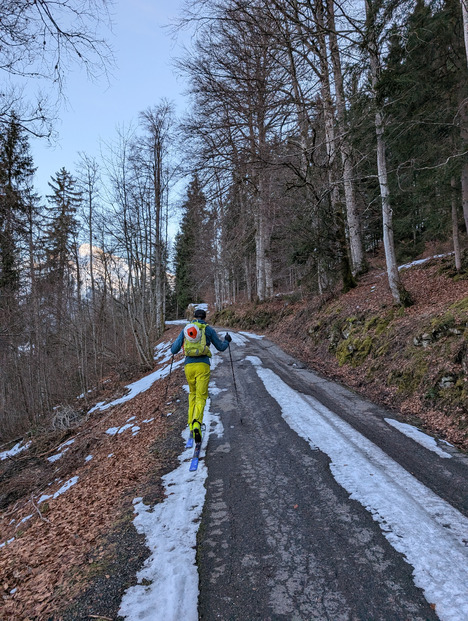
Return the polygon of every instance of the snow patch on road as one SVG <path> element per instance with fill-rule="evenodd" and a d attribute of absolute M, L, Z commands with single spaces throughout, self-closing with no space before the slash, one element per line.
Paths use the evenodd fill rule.
<path fill-rule="evenodd" d="M 263 335 L 258 335 L 253 333 L 241 331 L 240 330 L 239 334 L 243 335 L 251 339 L 258 340 L 264 339 L 266 337 Z"/>
<path fill-rule="evenodd" d="M 385 418 L 385 421 L 390 425 L 397 429 L 406 436 L 411 438 L 421 445 L 437 454 L 442 458 L 450 458 L 453 456 L 441 449 L 434 438 L 422 432 L 417 428 L 411 425 L 397 421 L 393 419 Z"/>
<path fill-rule="evenodd" d="M 385 536 L 394 548 L 404 556 L 414 569 L 413 573 L 415 585 L 423 589 L 427 601 L 435 605 L 438 616 L 443 621 L 458 621 L 468 618 L 468 550 L 466 543 L 468 528 L 468 519 L 416 479 L 375 445 L 314 398 L 294 391 L 273 372 L 263 367 L 260 358 L 246 357 L 254 366 L 267 391 L 280 405 L 283 418 L 300 436 L 307 440 L 312 448 L 321 450 L 331 458 L 330 469 L 337 482 L 350 493 L 350 497 L 361 503 L 379 524 Z"/>
<path fill-rule="evenodd" d="M 231 334 L 232 340 L 232 344 L 234 344 L 238 346 L 245 346 L 248 342 L 248 341 L 247 337 L 242 335 L 239 333 L 233 333 Z"/>
<path fill-rule="evenodd" d="M 258 334 L 242 331 L 230 333 L 232 338 L 232 343 L 238 346 L 243 346 L 248 345 L 249 339 L 256 340 L 260 340 L 264 338 L 264 335 L 256 335 Z"/>

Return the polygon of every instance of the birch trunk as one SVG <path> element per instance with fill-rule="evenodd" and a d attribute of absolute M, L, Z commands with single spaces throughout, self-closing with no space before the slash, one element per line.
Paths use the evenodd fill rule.
<path fill-rule="evenodd" d="M 464 163 L 462 167 L 461 178 L 462 198 L 463 214 L 465 225 L 466 230 L 468 234 L 468 163 Z"/>
<path fill-rule="evenodd" d="M 461 0 L 462 13 L 463 19 L 464 41 L 465 45 L 465 49 L 467 60 L 467 65 L 468 63 L 468 0 Z"/>
<path fill-rule="evenodd" d="M 366 0 L 366 15 L 370 35 L 368 46 L 371 74 L 371 81 L 376 108 L 375 117 L 375 124 L 377 144 L 377 165 L 382 207 L 383 235 L 388 281 L 394 304 L 400 306 L 410 304 L 410 298 L 402 284 L 397 265 L 393 232 L 393 213 L 390 198 L 386 157 L 386 147 L 384 137 L 384 124 L 383 115 L 377 105 L 376 96 L 376 91 L 380 70 L 380 65 L 378 49 L 374 31 L 374 21 L 369 0 Z"/>

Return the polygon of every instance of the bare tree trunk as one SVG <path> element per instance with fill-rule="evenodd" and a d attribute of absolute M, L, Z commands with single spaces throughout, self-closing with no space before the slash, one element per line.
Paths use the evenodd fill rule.
<path fill-rule="evenodd" d="M 265 243 L 264 230 L 265 226 L 261 206 L 259 206 L 257 215 L 256 216 L 256 232 L 255 236 L 256 246 L 256 266 L 257 288 L 257 296 L 259 300 L 263 301 L 266 296 L 265 271 L 265 254 L 264 241 Z M 260 196 L 258 201 L 261 202 Z"/>
<path fill-rule="evenodd" d="M 344 89 L 340 55 L 337 37 L 334 10 L 334 0 L 327 0 L 328 32 L 335 87 L 336 113 L 338 128 L 340 135 L 340 150 L 343 168 L 343 178 L 350 248 L 353 275 L 364 272 L 366 267 L 361 235 L 361 225 L 356 203 L 353 177 L 352 150 L 347 137 L 346 113 Z"/>
<path fill-rule="evenodd" d="M 265 288 L 266 298 L 270 298 L 273 296 L 274 292 L 272 272 L 272 265 L 271 261 L 267 255 L 265 258 Z"/>
<path fill-rule="evenodd" d="M 382 116 L 378 110 L 375 115 L 375 124 L 377 140 L 377 162 L 378 174 L 382 205 L 383 234 L 388 280 L 394 303 L 398 305 L 402 303 L 400 292 L 402 286 L 401 283 L 397 265 L 393 233 L 393 211 L 391 206 L 387 170 L 385 144 L 383 136 L 384 130 Z"/>
<path fill-rule="evenodd" d="M 247 299 L 249 302 L 252 301 L 252 292 L 251 273 L 250 256 L 246 255 L 244 258 L 244 269 L 246 285 L 246 289 Z"/>
<path fill-rule="evenodd" d="M 330 78 L 330 70 L 328 58 L 328 52 L 325 35 L 324 10 L 322 0 L 318 0 L 315 4 L 317 25 L 318 58 L 319 56 L 321 94 L 324 118 L 326 149 L 328 158 L 327 167 L 331 206 L 340 243 L 342 276 L 344 291 L 355 285 L 350 269 L 347 244 L 340 231 L 343 219 L 338 182 L 338 174 L 336 157 L 337 153 L 337 143 L 335 129 L 335 111 L 332 98 Z"/>
<path fill-rule="evenodd" d="M 464 163 L 462 166 L 461 179 L 461 189 L 462 197 L 463 215 L 465 224 L 465 228 L 468 233 L 468 163 Z"/>
<path fill-rule="evenodd" d="M 463 19 L 464 41 L 465 45 L 465 49 L 467 60 L 467 65 L 468 63 L 468 0 L 461 0 L 462 13 Z"/>
<path fill-rule="evenodd" d="M 214 274 L 214 283 L 215 303 L 215 307 L 217 311 L 222 310 L 221 289 L 221 284 L 220 282 L 221 278 L 221 274 L 218 262 L 216 261 L 215 265 Z"/>
<path fill-rule="evenodd" d="M 459 236 L 458 217 L 458 213 L 456 193 L 456 179 L 452 177 L 451 182 L 451 208 L 452 230 L 453 244 L 454 248 L 455 266 L 458 273 L 460 271 L 462 266 L 461 261 L 461 256 Z"/>
<path fill-rule="evenodd" d="M 411 303 L 411 298 L 404 288 L 401 281 L 397 265 L 393 232 L 393 212 L 390 199 L 386 157 L 386 148 L 384 138 L 384 124 L 383 115 L 377 106 L 376 92 L 380 71 L 380 63 L 376 37 L 374 30 L 375 26 L 373 13 L 370 0 L 366 0 L 366 17 L 368 22 L 369 36 L 368 50 L 371 70 L 371 80 L 376 108 L 375 115 L 375 124 L 377 144 L 377 166 L 382 206 L 383 234 L 384 246 L 389 286 L 394 304 L 406 306 Z"/>
<path fill-rule="evenodd" d="M 464 162 L 462 165 L 461 176 L 461 191 L 462 197 L 463 215 L 465 224 L 465 228 L 468 234 L 468 162 Z M 461 125 L 460 132 L 463 143 L 464 150 L 467 150 L 468 146 L 468 104 L 466 100 L 463 100 L 460 104 L 460 113 Z M 468 2 L 468 0 L 461 0 L 464 2 Z M 467 24 L 465 28 L 468 28 Z M 466 36 L 466 29 L 465 34 Z"/>
<path fill-rule="evenodd" d="M 284 22 L 285 36 L 285 44 L 287 48 L 289 64 L 289 72 L 292 84 L 295 102 L 296 111 L 298 122 L 300 155 L 299 176 L 301 183 L 305 186 L 306 204 L 312 206 L 314 202 L 311 195 L 310 186 L 308 182 L 310 165 L 309 158 L 309 135 L 310 121 L 299 81 L 297 77 L 296 65 L 293 52 L 294 47 L 288 23 L 289 17 L 283 6 L 275 1 L 276 8 L 284 14 L 285 18 Z M 319 253 L 316 257 L 317 273 L 317 286 L 321 296 L 328 286 L 328 279 L 326 275 L 326 268 L 323 263 L 322 258 Z M 298 30 L 304 38 L 301 27 L 297 4 L 294 4 L 295 20 Z M 318 230 L 321 225 L 317 215 L 313 226 Z M 308 48 L 312 49 L 309 43 Z"/>

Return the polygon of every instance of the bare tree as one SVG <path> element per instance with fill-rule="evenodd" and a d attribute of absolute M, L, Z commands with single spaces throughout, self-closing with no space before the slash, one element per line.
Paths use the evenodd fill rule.
<path fill-rule="evenodd" d="M 378 8 L 376 0 L 366 0 L 366 24 L 367 50 L 369 59 L 371 87 L 375 105 L 375 127 L 377 143 L 377 162 L 378 176 L 382 206 L 383 234 L 388 280 L 394 304 L 406 306 L 412 301 L 401 281 L 396 260 L 393 226 L 393 209 L 391 203 L 387 166 L 385 137 L 384 139 L 385 123 L 384 113 L 379 102 L 377 90 L 381 71 L 381 67 L 379 43 L 379 26 L 377 20 Z"/>
<path fill-rule="evenodd" d="M 140 116 L 145 135 L 139 147 L 139 158 L 143 166 L 143 170 L 147 170 L 154 220 L 154 225 L 149 232 L 152 243 L 151 260 L 153 297 L 155 305 L 155 324 L 158 335 L 162 334 L 164 327 L 164 305 L 166 294 L 166 285 L 165 270 L 166 266 L 165 253 L 165 230 L 164 221 L 165 213 L 164 209 L 165 199 L 169 191 L 170 165 L 170 150 L 174 137 L 174 107 L 169 102 L 163 101 L 162 103 L 143 112 Z"/>
<path fill-rule="evenodd" d="M 345 195 L 347 219 L 349 233 L 351 258 L 354 274 L 365 271 L 366 266 L 361 233 L 361 224 L 356 202 L 356 197 L 354 183 L 353 156 L 348 134 L 348 129 L 346 121 L 346 102 L 340 50 L 335 17 L 335 0 L 327 0 L 327 20 L 326 24 L 328 33 L 331 61 L 333 70 L 336 106 L 336 116 L 339 134 L 339 141 L 343 170 L 343 182 Z"/>
<path fill-rule="evenodd" d="M 272 295 L 273 289 L 270 243 L 273 222 L 271 204 L 271 181 L 275 168 L 272 145 L 276 130 L 285 117 L 282 107 L 287 98 L 284 93 L 284 69 L 275 59 L 276 51 L 268 36 L 269 28 L 259 26 L 260 21 L 269 19 L 262 12 L 262 2 L 253 3 L 244 9 L 235 2 L 210 3 L 209 9 L 212 19 L 201 29 L 196 41 L 194 54 L 180 62 L 179 66 L 190 78 L 192 91 L 197 112 L 184 124 L 184 130 L 195 136 L 195 145 L 201 148 L 196 156 L 198 161 L 197 168 L 204 177 L 205 185 L 211 183 L 210 174 L 215 170 L 215 192 L 219 191 L 220 174 L 223 178 L 224 193 L 229 191 L 232 179 L 232 170 L 236 169 L 236 162 L 242 159 L 250 194 L 250 206 L 254 214 L 255 240 L 256 294 L 262 300 Z"/>
<path fill-rule="evenodd" d="M 142 365 L 149 369 L 153 366 L 154 355 L 153 348 L 155 341 L 164 329 L 164 302 L 165 294 L 166 250 L 164 245 L 165 227 L 165 197 L 168 191 L 169 156 L 173 118 L 172 105 L 164 102 L 158 106 L 148 109 L 140 115 L 142 134 L 135 132 L 120 133 L 117 143 L 110 148 L 107 165 L 111 193 L 109 200 L 113 214 L 112 226 L 108 228 L 108 234 L 115 244 L 112 254 L 117 262 L 120 256 L 121 267 L 114 271 L 114 283 L 108 283 L 118 291 L 113 294 L 114 299 L 125 306 L 134 340 Z"/>
<path fill-rule="evenodd" d="M 6 77 L 0 113 L 0 122 L 4 121 L 14 108 L 21 116 L 21 122 L 37 135 L 43 135 L 50 132 L 50 128 L 44 127 L 44 123 L 50 120 L 51 109 L 47 110 L 47 101 L 39 94 L 35 103 L 26 101 L 22 85 L 27 84 L 30 92 L 31 81 L 37 82 L 39 87 L 45 82 L 50 90 L 50 85 L 58 89 L 57 94 L 62 95 L 67 72 L 73 64 L 84 66 L 90 77 L 95 78 L 101 75 L 112 62 L 112 53 L 108 44 L 97 34 L 102 26 L 109 24 L 108 8 L 113 0 L 70 0 L 66 1 L 44 0 L 5 0 L 0 7 L 0 69 Z"/>

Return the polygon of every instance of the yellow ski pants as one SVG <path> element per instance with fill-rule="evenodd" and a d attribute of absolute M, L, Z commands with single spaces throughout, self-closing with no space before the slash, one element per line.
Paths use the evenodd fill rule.
<path fill-rule="evenodd" d="M 186 364 L 184 368 L 189 387 L 189 394 L 188 423 L 191 430 L 192 428 L 192 422 L 197 421 L 202 425 L 205 405 L 208 397 L 208 386 L 210 378 L 210 365 L 206 363 L 201 362 L 199 363 L 192 363 Z"/>

